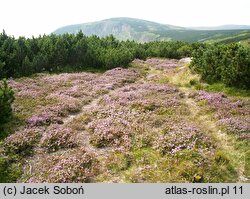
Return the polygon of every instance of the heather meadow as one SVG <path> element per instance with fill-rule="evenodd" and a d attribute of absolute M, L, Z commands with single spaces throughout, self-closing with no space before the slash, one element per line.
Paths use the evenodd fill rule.
<path fill-rule="evenodd" d="M 145 60 L 136 59 L 126 68 L 119 67 L 105 71 L 93 72 L 65 73 L 56 74 L 38 73 L 28 77 L 9 79 L 8 83 L 15 93 L 15 100 L 13 104 L 13 119 L 3 125 L 6 132 L 13 132 L 1 139 L 0 146 L 1 157 L 0 162 L 1 168 L 5 168 L 1 177 L 3 182 L 116 182 L 120 183 L 171 182 L 250 182 L 250 150 L 249 146 L 250 116 L 250 99 L 244 90 L 240 89 L 237 93 L 219 86 L 207 84 L 201 80 L 201 76 L 189 68 L 191 58 L 175 59 L 149 58 Z"/>

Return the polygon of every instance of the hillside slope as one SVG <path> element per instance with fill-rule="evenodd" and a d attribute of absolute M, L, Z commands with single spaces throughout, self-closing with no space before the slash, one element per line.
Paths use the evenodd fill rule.
<path fill-rule="evenodd" d="M 102 37 L 112 34 L 119 40 L 134 40 L 140 42 L 147 42 L 157 40 L 178 40 L 190 42 L 201 41 L 203 42 L 207 40 L 211 41 L 215 41 L 219 38 L 220 40 L 227 37 L 236 37 L 235 41 L 237 42 L 241 40 L 237 35 L 248 34 L 246 38 L 250 38 L 250 30 L 234 30 L 194 30 L 182 27 L 160 24 L 155 22 L 147 21 L 139 19 L 127 18 L 112 18 L 104 20 L 90 23 L 86 23 L 66 26 L 58 29 L 53 33 L 57 34 L 72 33 L 74 34 L 82 30 L 85 35 L 96 35 Z"/>

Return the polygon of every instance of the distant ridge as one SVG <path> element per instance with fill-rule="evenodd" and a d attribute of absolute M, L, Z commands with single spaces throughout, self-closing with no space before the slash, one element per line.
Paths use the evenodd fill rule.
<path fill-rule="evenodd" d="M 52 33 L 57 34 L 71 33 L 75 34 L 81 30 L 82 30 L 84 34 L 88 36 L 92 35 L 96 35 L 100 37 L 104 37 L 111 34 L 115 37 L 120 40 L 134 40 L 138 42 L 148 42 L 158 40 L 177 40 L 191 42 L 199 41 L 204 42 L 208 41 L 213 43 L 214 42 L 221 41 L 225 42 L 230 41 L 237 42 L 250 39 L 250 26 L 240 25 L 227 25 L 215 27 L 194 27 L 188 28 L 177 26 L 171 25 L 167 25 L 145 20 L 125 17 L 121 17 L 119 18 L 112 18 L 94 22 L 65 26 L 57 29 Z"/>
<path fill-rule="evenodd" d="M 204 27 L 206 26 L 202 27 L 203 26 L 199 27 L 189 27 L 189 29 L 198 30 L 246 30 L 250 29 L 250 25 L 240 25 L 228 24 L 226 25 L 217 26 L 211 27 Z"/>

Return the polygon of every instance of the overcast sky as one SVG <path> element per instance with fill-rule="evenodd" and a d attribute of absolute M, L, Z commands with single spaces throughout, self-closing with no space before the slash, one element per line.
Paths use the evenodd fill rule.
<path fill-rule="evenodd" d="M 58 28 L 67 25 L 90 22 L 115 17 L 130 17 L 143 19 L 158 22 L 160 23 L 181 26 L 215 26 L 225 24 L 229 24 L 250 25 L 250 0 L 143 0 L 59 0 L 0 0 L 0 32 L 4 29 L 8 35 L 21 36 L 19 35 L 27 36 L 43 34 L 49 34 Z"/>

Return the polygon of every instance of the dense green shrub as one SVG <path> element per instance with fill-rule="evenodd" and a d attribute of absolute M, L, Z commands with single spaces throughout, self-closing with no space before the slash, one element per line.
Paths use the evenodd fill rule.
<path fill-rule="evenodd" d="M 4 156 L 1 156 L 0 159 L 0 183 L 8 183 L 15 182 L 17 179 L 21 174 L 21 170 L 20 165 L 13 162 L 8 158 Z"/>
<path fill-rule="evenodd" d="M 197 72 L 201 75 L 202 79 L 208 82 L 208 83 L 221 82 L 227 85 L 227 86 L 231 86 L 243 88 L 250 88 L 250 48 L 239 44 L 221 45 L 207 45 L 196 49 L 193 53 L 193 57 L 192 62 L 190 68 Z"/>
<path fill-rule="evenodd" d="M 11 105 L 14 100 L 14 92 L 8 85 L 6 80 L 3 80 L 1 84 L 0 82 L 0 126 L 9 120 L 10 117 L 12 113 L 12 109 Z"/>

